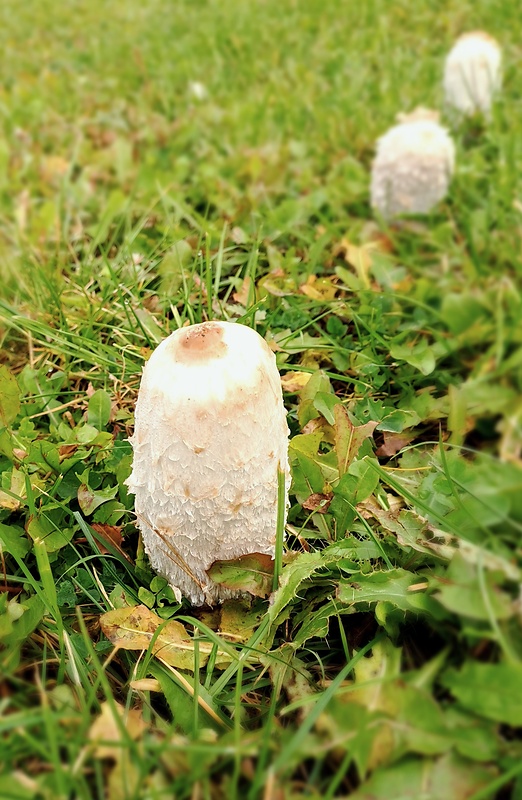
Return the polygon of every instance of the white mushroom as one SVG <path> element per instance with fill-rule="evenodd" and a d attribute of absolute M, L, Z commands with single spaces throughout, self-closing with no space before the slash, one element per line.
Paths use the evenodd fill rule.
<path fill-rule="evenodd" d="M 283 470 L 289 492 L 288 433 L 279 375 L 273 354 L 262 337 L 250 328 L 235 323 L 208 322 L 179 329 L 159 345 L 144 368 L 135 414 L 135 432 L 131 440 L 134 451 L 133 468 L 127 484 L 135 496 L 135 508 L 145 547 L 153 567 L 196 605 L 221 601 L 235 593 L 212 582 L 206 572 L 215 560 L 230 560 L 255 552 L 273 555 L 276 534 L 278 471 Z"/>
<path fill-rule="evenodd" d="M 427 213 L 446 195 L 454 168 L 455 152 L 454 145 L 446 129 L 439 125 L 437 112 L 424 109 L 418 109 L 408 115 L 399 115 L 399 122 L 378 140 L 375 159 L 372 166 L 371 187 L 371 206 L 382 216 L 387 219 L 403 213 Z"/>
<path fill-rule="evenodd" d="M 465 34 L 459 38 L 446 58 L 443 85 L 446 104 L 461 115 L 469 115 L 479 112 L 489 114 L 494 94 L 501 87 L 501 50 L 495 39 L 485 32 L 478 31 Z"/>

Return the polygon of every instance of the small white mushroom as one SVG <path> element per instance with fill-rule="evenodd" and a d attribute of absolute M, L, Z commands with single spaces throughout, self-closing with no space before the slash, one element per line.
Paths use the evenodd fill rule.
<path fill-rule="evenodd" d="M 458 39 L 446 58 L 443 82 L 445 101 L 448 107 L 461 115 L 471 115 L 477 112 L 489 114 L 495 92 L 500 88 L 502 79 L 501 72 L 501 50 L 496 40 L 485 32 L 478 31 L 465 34 Z"/>
<path fill-rule="evenodd" d="M 144 368 L 135 413 L 135 431 L 131 440 L 134 452 L 133 468 L 127 484 L 135 496 L 135 508 L 145 547 L 153 567 L 194 604 L 212 603 L 233 596 L 233 592 L 212 582 L 206 572 L 215 560 L 230 560 L 255 552 L 273 555 L 276 535 L 278 472 L 283 469 L 289 489 L 288 431 L 279 375 L 274 355 L 262 337 L 250 328 L 235 323 L 207 322 L 179 329 L 159 345 Z"/>
<path fill-rule="evenodd" d="M 454 168 L 455 148 L 447 130 L 438 124 L 438 112 L 420 108 L 408 115 L 398 115 L 399 123 L 378 139 L 371 177 L 371 206 L 386 220 L 403 213 L 427 213 L 446 195 Z"/>
<path fill-rule="evenodd" d="M 208 99 L 208 91 L 206 87 L 202 82 L 196 81 L 190 81 L 188 85 L 188 91 L 190 96 L 196 100 L 201 101 Z"/>

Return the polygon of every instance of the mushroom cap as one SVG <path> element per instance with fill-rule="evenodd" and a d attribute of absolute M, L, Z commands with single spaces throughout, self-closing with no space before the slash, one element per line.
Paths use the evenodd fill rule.
<path fill-rule="evenodd" d="M 446 195 L 454 168 L 455 150 L 453 142 L 447 131 L 433 117 L 433 113 L 426 109 L 418 109 L 389 130 L 377 141 L 376 156 L 372 165 L 371 188 L 371 205 L 385 218 L 390 218 L 402 213 L 427 213 Z"/>
<path fill-rule="evenodd" d="M 477 31 L 461 35 L 447 56 L 444 71 L 443 85 L 446 104 L 461 114 L 471 114 L 478 112 L 488 114 L 491 108 L 494 93 L 500 88 L 502 79 L 501 70 L 502 55 L 500 47 L 496 40 L 485 32 Z"/>
<path fill-rule="evenodd" d="M 160 344 L 144 368 L 135 414 L 135 431 L 131 441 L 134 451 L 133 469 L 127 485 L 135 495 L 137 519 L 152 566 L 195 604 L 222 600 L 234 594 L 211 582 L 206 573 L 214 561 L 234 559 L 255 552 L 273 555 L 276 531 L 278 470 L 283 469 L 289 484 L 288 433 L 279 375 L 274 355 L 263 339 L 252 329 L 235 323 L 207 322 L 179 329 Z"/>

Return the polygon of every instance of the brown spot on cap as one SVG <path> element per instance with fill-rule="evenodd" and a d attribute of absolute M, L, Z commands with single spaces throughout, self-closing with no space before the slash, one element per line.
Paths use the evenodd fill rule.
<path fill-rule="evenodd" d="M 224 357 L 227 352 L 227 346 L 223 340 L 224 330 L 217 322 L 205 322 L 200 324 L 192 325 L 185 329 L 181 329 L 179 335 L 172 341 L 176 361 L 185 363 L 209 361 Z"/>

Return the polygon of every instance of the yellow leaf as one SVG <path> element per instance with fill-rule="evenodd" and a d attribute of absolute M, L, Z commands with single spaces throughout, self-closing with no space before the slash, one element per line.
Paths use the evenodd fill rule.
<path fill-rule="evenodd" d="M 306 372 L 288 372 L 281 376 L 281 384 L 284 391 L 290 393 L 297 393 L 303 389 L 311 378 L 311 374 Z"/>
<path fill-rule="evenodd" d="M 99 758 L 118 758 L 122 752 L 122 748 L 125 744 L 122 732 L 110 703 L 104 702 L 101 706 L 101 713 L 94 721 L 89 729 L 88 739 L 93 747 L 95 755 Z M 129 736 L 136 741 L 147 726 L 142 717 L 141 711 L 134 709 L 128 711 L 120 704 L 115 702 L 115 710 Z"/>
<path fill-rule="evenodd" d="M 62 178 L 66 175 L 70 168 L 70 163 L 62 157 L 57 155 L 51 155 L 43 158 L 42 161 L 40 171 L 42 180 L 51 183 Z"/>
<path fill-rule="evenodd" d="M 314 275 L 310 275 L 307 280 L 306 283 L 300 286 L 300 292 L 313 299 L 324 301 L 330 301 L 334 299 L 338 288 L 329 278 L 319 278 Z"/>
<path fill-rule="evenodd" d="M 0 490 L 0 507 L 11 510 L 15 510 L 19 508 L 21 504 L 19 498 L 26 498 L 25 485 L 25 478 L 23 473 L 14 468 L 13 467 L 9 491 L 17 497 L 14 497 L 6 491 Z"/>
<path fill-rule="evenodd" d="M 372 252 L 379 249 L 378 243 L 373 242 L 369 242 L 360 246 L 355 245 L 345 237 L 341 241 L 334 251 L 334 255 L 343 257 L 346 262 L 354 268 L 359 279 L 366 288 L 370 286 L 369 274 L 372 263 Z"/>
<path fill-rule="evenodd" d="M 161 687 L 159 683 L 156 679 L 150 678 L 145 678 L 141 679 L 130 681 L 130 685 L 133 690 L 138 691 L 146 691 L 161 692 Z"/>
<path fill-rule="evenodd" d="M 115 609 L 104 614 L 100 618 L 100 625 L 105 636 L 118 648 L 134 650 L 145 650 L 152 646 L 152 652 L 164 662 L 179 669 L 194 670 L 194 641 L 181 623 L 174 620 L 166 622 L 145 606 L 140 605 L 135 607 Z M 211 645 L 207 643 L 199 643 L 200 665 L 204 666 L 211 650 Z M 161 625 L 161 631 L 157 632 Z"/>
<path fill-rule="evenodd" d="M 110 772 L 107 781 L 107 800 L 127 800 L 131 797 L 136 797 L 140 786 L 141 776 L 140 771 L 133 760 L 132 755 L 128 752 L 122 752 L 120 757 Z"/>

